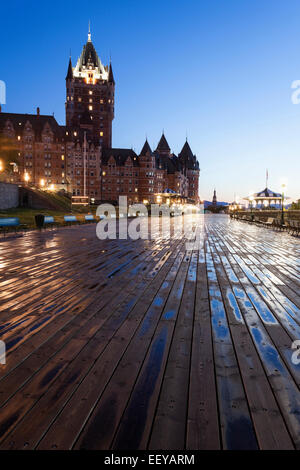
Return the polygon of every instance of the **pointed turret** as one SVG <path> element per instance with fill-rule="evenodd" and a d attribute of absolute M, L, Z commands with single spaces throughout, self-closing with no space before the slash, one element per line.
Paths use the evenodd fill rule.
<path fill-rule="evenodd" d="M 70 80 L 73 79 L 73 71 L 71 58 L 70 56 L 68 68 L 66 79 L 66 80 Z"/>
<path fill-rule="evenodd" d="M 111 61 L 109 65 L 108 81 L 110 83 L 116 84 L 115 83 L 112 69 Z"/>
<path fill-rule="evenodd" d="M 170 148 L 166 139 L 164 133 L 163 133 L 157 147 L 156 151 L 160 154 L 170 154 Z"/>
<path fill-rule="evenodd" d="M 178 156 L 187 160 L 193 160 L 194 156 L 191 149 L 189 144 L 187 140 L 186 141 L 181 151 Z"/>
<path fill-rule="evenodd" d="M 147 140 L 147 138 L 145 142 L 145 143 L 140 153 L 140 156 L 146 156 L 148 154 L 152 155 L 152 151 L 150 146 Z"/>

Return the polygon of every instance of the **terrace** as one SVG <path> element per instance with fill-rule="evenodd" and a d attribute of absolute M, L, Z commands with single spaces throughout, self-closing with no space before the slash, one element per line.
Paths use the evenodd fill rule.
<path fill-rule="evenodd" d="M 2 240 L 0 246 L 1 340 L 5 341 L 7 350 L 6 365 L 0 365 L 0 449 L 279 449 L 300 449 L 300 367 L 291 344 L 300 338 L 300 241 L 297 237 L 233 220 L 226 216 L 201 216 L 197 219 L 191 215 L 188 223 L 200 233 L 200 242 L 191 250 L 186 250 L 186 240 L 157 236 L 155 240 L 100 240 L 96 238 L 94 224 L 40 232 L 29 232 L 21 238 Z"/>

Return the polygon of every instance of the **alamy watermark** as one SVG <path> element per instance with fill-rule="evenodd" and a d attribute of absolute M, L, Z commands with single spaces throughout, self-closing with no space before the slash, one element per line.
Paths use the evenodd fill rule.
<path fill-rule="evenodd" d="M 0 105 L 2 104 L 6 104 L 6 85 L 4 81 L 0 80 Z"/>
<path fill-rule="evenodd" d="M 292 355 L 292 357 L 291 359 L 293 364 L 295 365 L 299 365 L 300 363 L 300 340 L 295 340 L 292 344 L 291 348 L 294 350 L 295 350 Z"/>
<path fill-rule="evenodd" d="M 6 363 L 6 346 L 4 341 L 0 340 L 0 364 L 1 364 L 5 365 Z"/>
<path fill-rule="evenodd" d="M 198 249 L 200 245 L 201 224 L 198 218 L 204 214 L 204 207 L 190 204 L 151 204 L 150 206 L 140 203 L 127 206 L 127 196 L 119 196 L 118 215 L 115 207 L 111 204 L 102 204 L 98 206 L 96 214 L 100 219 L 97 225 L 96 230 L 97 237 L 102 240 L 109 239 L 117 239 L 124 240 L 128 239 L 135 240 L 141 239 L 146 240 L 161 237 L 165 239 L 186 239 L 186 250 Z"/>

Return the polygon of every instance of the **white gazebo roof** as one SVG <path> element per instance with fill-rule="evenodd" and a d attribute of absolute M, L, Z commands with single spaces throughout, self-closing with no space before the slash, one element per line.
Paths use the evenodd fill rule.
<path fill-rule="evenodd" d="M 252 200 L 250 199 L 257 200 L 271 200 L 282 199 L 282 194 L 274 192 L 267 188 L 264 189 L 264 190 L 244 198 L 246 200 Z"/>

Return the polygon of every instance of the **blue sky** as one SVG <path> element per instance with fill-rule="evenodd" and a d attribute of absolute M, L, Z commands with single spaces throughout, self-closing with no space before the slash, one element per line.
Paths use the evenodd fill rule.
<path fill-rule="evenodd" d="M 113 145 L 117 147 L 133 147 L 136 151 L 140 150 L 147 134 L 150 145 L 156 146 L 163 128 L 172 151 L 179 152 L 187 135 L 192 149 L 199 159 L 201 169 L 200 196 L 210 200 L 215 186 L 219 200 L 233 201 L 234 193 L 241 197 L 264 188 L 266 168 L 269 168 L 269 187 L 275 191 L 280 191 L 281 178 L 287 180 L 287 193 L 293 199 L 300 198 L 299 176 L 300 172 L 300 105 L 291 104 L 292 82 L 300 78 L 300 0 L 190 0 L 182 1 L 172 0 L 143 2 L 134 0 L 86 1 L 54 1 L 50 3 L 33 1 L 15 1 L 1 5 L 1 56 L 0 79 L 7 83 L 7 102 L 3 111 L 33 113 L 39 105 L 43 114 L 54 114 L 58 121 L 64 123 L 65 78 L 70 50 L 74 64 L 87 38 L 88 21 L 91 20 L 92 40 L 102 61 L 106 64 L 111 54 L 116 84 L 116 115 L 113 126 Z"/>

